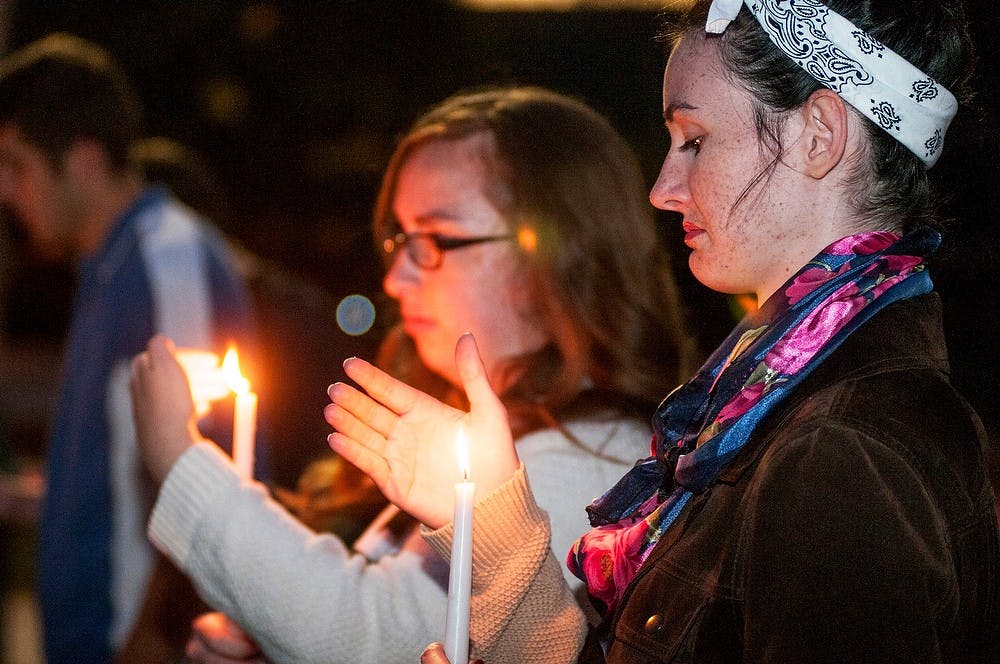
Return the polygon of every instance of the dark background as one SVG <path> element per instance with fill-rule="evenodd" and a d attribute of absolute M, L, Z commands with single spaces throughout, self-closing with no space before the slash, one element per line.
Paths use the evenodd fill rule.
<path fill-rule="evenodd" d="M 647 170 L 654 173 L 665 139 L 660 127 L 658 95 L 663 60 L 661 47 L 652 40 L 657 23 L 652 12 L 488 14 L 458 9 L 446 2 L 378 0 L 302 3 L 204 2 L 124 3 L 100 1 L 25 3 L 11 5 L 8 40 L 11 49 L 56 29 L 71 31 L 103 44 L 120 59 L 146 102 L 149 133 L 170 136 L 199 149 L 209 160 L 232 196 L 233 217 L 227 228 L 254 250 L 306 274 L 335 294 L 378 289 L 377 275 L 369 266 L 367 223 L 378 179 L 399 134 L 424 109 L 459 89 L 483 84 L 516 82 L 546 85 L 583 97 L 613 120 L 643 154 Z"/>
<path fill-rule="evenodd" d="M 257 382 L 263 391 L 276 384 L 297 384 L 305 395 L 261 395 L 262 408 L 293 397 L 297 401 L 272 418 L 283 460 L 294 459 L 291 467 L 278 467 L 279 481 L 290 483 L 304 454 L 321 452 L 327 427 L 319 416 L 326 385 L 340 377 L 339 360 L 353 354 L 371 357 L 384 329 L 394 318 L 393 305 L 380 293 L 381 265 L 369 235 L 370 214 L 381 175 L 398 137 L 421 112 L 455 91 L 490 84 L 540 84 L 580 97 L 608 116 L 633 145 L 651 183 L 667 144 L 659 102 L 664 47 L 654 39 L 659 23 L 656 12 L 479 13 L 446 2 L 350 1 L 316 3 L 209 2 L 180 0 L 166 3 L 60 2 L 9 4 L 6 47 L 9 51 L 57 29 L 72 32 L 106 46 L 121 63 L 144 99 L 149 134 L 171 137 L 200 151 L 227 196 L 214 215 L 219 226 L 255 254 L 272 262 L 264 281 L 265 343 L 282 349 L 280 362 L 264 362 L 273 371 Z M 8 342 L 57 345 L 65 332 L 72 286 L 72 269 L 42 264 L 18 251 L 2 320 Z M 697 285 L 686 270 L 678 223 L 662 225 L 677 253 L 676 271 L 700 313 L 693 321 L 708 346 L 723 336 L 733 321 L 726 299 Z M 363 293 L 375 302 L 378 313 L 374 330 L 359 339 L 340 332 L 331 316 L 337 302 L 350 293 Z M 41 455 L 44 436 L 30 425 L 25 440 L 31 453 Z M 26 367 L 29 391 L 38 392 L 39 374 Z M 309 427 L 291 411 L 312 413 Z M 52 390 L 41 390 L 40 398 L 51 400 Z"/>
<path fill-rule="evenodd" d="M 57 29 L 73 32 L 106 46 L 121 62 L 146 103 L 148 134 L 174 138 L 201 152 L 226 194 L 215 215 L 218 224 L 253 253 L 269 261 L 269 318 L 286 326 L 271 333 L 302 345 L 283 356 L 289 370 L 322 387 L 339 376 L 339 359 L 353 353 L 370 356 L 394 312 L 380 292 L 381 268 L 369 236 L 370 213 L 380 176 L 396 139 L 421 111 L 457 90 L 494 83 L 539 84 L 581 97 L 607 116 L 635 147 L 650 184 L 668 143 L 659 113 L 663 47 L 655 38 L 660 16 L 652 11 L 601 11 L 489 13 L 469 11 L 447 1 L 345 0 L 318 3 L 182 0 L 156 2 L 64 1 L 6 3 L 5 38 L 7 51 Z M 998 187 L 996 163 L 996 23 L 992 2 L 968 3 L 982 63 L 977 83 L 982 107 L 950 131 L 948 149 L 935 171 L 952 197 L 944 209 L 956 222 L 932 272 L 945 300 L 956 377 L 992 427 L 997 418 L 998 318 L 993 272 L 998 256 L 994 207 Z M 8 286 L 0 316 L 0 338 L 8 344 L 57 349 L 65 329 L 73 271 L 45 264 L 16 250 L 3 259 Z M 695 283 L 688 273 L 679 223 L 661 214 L 694 329 L 704 349 L 712 348 L 733 323 L 732 303 Z M 351 338 L 338 330 L 331 315 L 338 300 L 350 293 L 363 293 L 377 303 L 378 317 L 371 333 Z M 50 360 L 43 369 L 20 367 L 27 384 L 17 393 L 5 386 L 3 404 L 39 402 L 38 413 L 48 408 L 52 390 L 39 388 L 58 366 Z M 43 435 L 14 413 L 15 442 L 41 456 Z M 322 446 L 320 438 L 309 438 L 309 450 Z"/>

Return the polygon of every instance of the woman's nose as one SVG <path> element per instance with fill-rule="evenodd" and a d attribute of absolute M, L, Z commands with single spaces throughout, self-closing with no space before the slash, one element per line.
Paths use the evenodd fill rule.
<path fill-rule="evenodd" d="M 383 288 L 386 294 L 393 298 L 398 299 L 406 288 L 416 284 L 419 270 L 406 250 L 399 250 L 394 255 L 383 280 Z"/>
<path fill-rule="evenodd" d="M 688 201 L 687 188 L 681 171 L 683 167 L 673 158 L 669 151 L 664 160 L 657 178 L 649 194 L 649 199 L 652 205 L 659 209 L 668 211 L 683 212 L 683 205 Z"/>

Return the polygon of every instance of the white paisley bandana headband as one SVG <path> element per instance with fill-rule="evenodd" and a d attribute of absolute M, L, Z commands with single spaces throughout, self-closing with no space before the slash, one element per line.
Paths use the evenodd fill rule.
<path fill-rule="evenodd" d="M 774 44 L 820 83 L 836 92 L 849 104 L 878 125 L 923 161 L 929 169 L 940 155 L 945 133 L 958 105 L 954 95 L 892 50 L 817 0 L 714 0 L 710 6 L 706 28 L 708 33 L 721 34 L 745 3 Z"/>

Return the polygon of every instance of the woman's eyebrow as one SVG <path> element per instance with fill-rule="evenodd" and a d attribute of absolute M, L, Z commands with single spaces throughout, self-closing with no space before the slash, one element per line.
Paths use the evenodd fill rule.
<path fill-rule="evenodd" d="M 437 223 L 460 223 L 461 217 L 449 211 L 440 209 L 436 209 L 420 215 L 414 218 L 414 222 L 418 227 L 427 226 Z"/>
<path fill-rule="evenodd" d="M 663 113 L 664 122 L 672 122 L 674 114 L 677 110 L 696 110 L 698 107 L 692 105 L 686 102 L 672 102 L 666 106 Z"/>

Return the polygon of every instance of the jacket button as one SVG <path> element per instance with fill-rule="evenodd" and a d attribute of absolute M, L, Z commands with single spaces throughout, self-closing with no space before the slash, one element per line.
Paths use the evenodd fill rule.
<path fill-rule="evenodd" d="M 663 616 L 660 614 L 654 614 L 647 619 L 643 630 L 648 634 L 654 634 L 662 628 L 663 624 Z"/>

